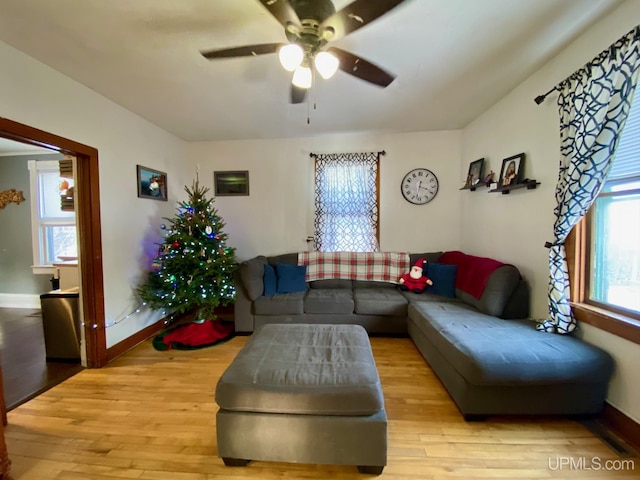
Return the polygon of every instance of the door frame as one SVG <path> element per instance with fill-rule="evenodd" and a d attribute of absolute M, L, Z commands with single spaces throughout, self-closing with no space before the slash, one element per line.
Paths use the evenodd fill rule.
<path fill-rule="evenodd" d="M 76 177 L 77 225 L 79 249 L 80 280 L 87 368 L 98 368 L 107 364 L 102 253 L 100 207 L 98 150 L 94 148 L 57 135 L 0 117 L 0 136 L 23 143 L 45 148 L 76 156 Z"/>

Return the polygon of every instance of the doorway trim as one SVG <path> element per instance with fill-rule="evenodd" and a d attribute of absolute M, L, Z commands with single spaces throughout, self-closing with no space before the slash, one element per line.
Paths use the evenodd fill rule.
<path fill-rule="evenodd" d="M 0 136 L 21 142 L 57 151 L 61 153 L 73 155 L 77 158 L 76 167 L 77 183 L 79 187 L 76 192 L 79 257 L 81 268 L 80 280 L 82 292 L 82 306 L 86 352 L 87 368 L 98 368 L 107 364 L 102 254 L 101 235 L 98 149 L 4 118 L 0 116 Z"/>

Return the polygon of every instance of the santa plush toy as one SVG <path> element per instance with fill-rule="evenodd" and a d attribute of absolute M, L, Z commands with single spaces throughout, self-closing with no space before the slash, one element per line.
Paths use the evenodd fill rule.
<path fill-rule="evenodd" d="M 432 285 L 434 283 L 429 278 L 423 275 L 424 266 L 426 262 L 423 258 L 419 258 L 411 268 L 410 272 L 403 275 L 399 280 L 400 289 L 406 291 L 411 291 L 415 293 L 422 293 L 428 285 Z"/>

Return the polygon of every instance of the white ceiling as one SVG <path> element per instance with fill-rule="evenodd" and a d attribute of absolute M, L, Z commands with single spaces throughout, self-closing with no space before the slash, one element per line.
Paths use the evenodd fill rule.
<path fill-rule="evenodd" d="M 316 100 L 317 108 L 289 103 L 290 74 L 282 69 L 276 55 L 209 61 L 200 56 L 200 50 L 285 41 L 283 28 L 257 0 L 0 0 L 0 39 L 90 88 L 149 121 L 187 141 L 300 137 L 333 133 L 427 131 L 462 128 L 543 65 L 595 21 L 619 5 L 624 0 L 409 0 L 370 24 L 334 43 L 397 75 L 397 79 L 385 90 L 339 71 L 331 80 L 321 80 L 310 96 Z M 351 0 L 334 0 L 336 10 L 346 6 Z"/>

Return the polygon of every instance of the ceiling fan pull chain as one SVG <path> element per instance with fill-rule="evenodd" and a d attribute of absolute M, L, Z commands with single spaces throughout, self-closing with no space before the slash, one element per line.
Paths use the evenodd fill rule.
<path fill-rule="evenodd" d="M 313 74 L 312 94 L 313 98 L 313 110 L 317 110 L 317 90 L 316 73 L 314 69 Z"/>
<path fill-rule="evenodd" d="M 307 123 L 309 126 L 310 122 L 310 110 L 311 99 L 312 95 L 314 98 L 313 103 L 314 101 L 314 111 L 315 109 L 315 101 L 316 83 L 316 79 L 315 70 L 312 69 L 312 82 L 310 90 L 311 90 L 310 94 L 308 94 L 306 98 L 307 110 Z"/>

